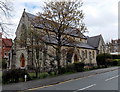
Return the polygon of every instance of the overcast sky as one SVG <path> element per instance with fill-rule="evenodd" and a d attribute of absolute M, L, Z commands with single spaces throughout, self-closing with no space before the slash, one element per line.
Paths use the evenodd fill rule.
<path fill-rule="evenodd" d="M 89 32 L 89 33 L 84 34 L 88 36 L 93 36 L 101 34 L 103 37 L 105 41 L 106 42 L 110 41 L 112 39 L 117 39 L 118 37 L 118 1 L 120 0 L 83 0 L 84 3 L 81 9 L 83 9 L 83 11 L 85 15 L 84 21 L 86 25 Z M 13 23 L 13 26 L 10 28 L 12 29 L 11 34 L 14 34 L 10 37 L 13 38 L 15 38 L 15 32 L 19 22 L 21 16 L 24 9 L 24 8 L 27 10 L 25 11 L 33 14 L 37 14 L 35 13 L 42 11 L 41 8 L 43 4 L 44 3 L 42 2 L 46 0 L 15 0 L 13 2 L 14 11 L 12 13 L 11 23 Z"/>

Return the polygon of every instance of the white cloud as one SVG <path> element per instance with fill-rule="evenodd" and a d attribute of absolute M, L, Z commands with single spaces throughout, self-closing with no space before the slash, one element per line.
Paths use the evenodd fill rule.
<path fill-rule="evenodd" d="M 85 0 L 83 7 L 83 8 L 85 15 L 85 22 L 87 26 L 89 33 L 87 35 L 93 36 L 94 35 L 102 34 L 104 39 L 106 40 L 104 41 L 110 41 L 112 39 L 117 39 L 118 37 L 118 0 L 106 0 L 102 1 L 98 0 L 100 1 L 96 0 Z"/>
<path fill-rule="evenodd" d="M 92 36 L 100 34 L 102 34 L 104 39 L 106 40 L 104 41 L 110 41 L 110 39 L 117 39 L 118 33 L 118 0 L 103 0 L 105 1 L 97 0 L 83 0 L 84 3 L 82 7 L 84 14 L 85 12 L 85 17 L 84 21 L 88 29 L 89 33 L 85 33 L 89 36 Z M 37 14 L 35 13 L 42 11 L 41 9 L 41 5 L 42 6 L 44 1 L 47 1 L 45 0 L 14 0 L 13 4 L 14 6 L 14 10 L 13 14 L 14 16 L 12 17 L 12 21 L 14 24 L 12 29 L 14 29 L 13 33 L 14 32 L 15 33 L 17 26 L 19 22 L 21 16 L 24 9 L 25 8 L 27 12 L 29 12 L 33 14 Z"/>

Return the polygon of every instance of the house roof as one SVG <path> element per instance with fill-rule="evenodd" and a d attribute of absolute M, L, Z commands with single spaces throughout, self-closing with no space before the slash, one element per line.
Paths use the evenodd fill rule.
<path fill-rule="evenodd" d="M 89 45 L 95 47 L 93 48 L 98 48 L 99 44 L 99 42 L 102 36 L 100 35 L 96 35 L 98 36 L 88 37 L 87 38 L 87 42 Z"/>
<path fill-rule="evenodd" d="M 2 45 L 6 47 L 11 47 L 12 45 L 12 39 L 4 38 L 2 38 Z"/>
<path fill-rule="evenodd" d="M 81 43 L 83 42 L 79 43 L 78 44 L 77 43 L 78 47 L 90 49 L 95 49 L 95 48 L 86 43 Z"/>
<path fill-rule="evenodd" d="M 73 46 L 86 49 L 95 49 L 95 48 L 91 46 L 86 43 L 80 42 L 76 43 L 72 43 L 66 44 L 66 46 L 70 46 L 75 47 Z"/>
<path fill-rule="evenodd" d="M 95 49 L 95 48 L 86 43 L 80 42 L 70 42 L 69 39 L 66 39 L 63 43 L 62 41 L 62 46 L 67 46 L 76 47 L 88 49 Z M 56 41 L 55 37 L 49 36 L 49 39 L 48 36 L 44 36 L 43 38 L 45 42 L 46 42 L 50 44 L 57 44 L 57 39 Z"/>
<path fill-rule="evenodd" d="M 73 47 L 74 46 L 87 49 L 97 49 L 94 47 L 97 47 L 99 42 L 99 36 L 91 37 L 87 37 L 82 34 L 83 33 L 77 33 L 75 30 L 74 32 L 75 28 L 68 28 L 68 29 L 64 31 L 66 35 L 68 35 L 75 36 L 75 37 L 87 39 L 87 41 L 88 43 L 79 42 L 77 43 L 71 43 L 65 42 L 67 43 L 62 45 L 68 46 L 72 46 Z M 27 16 L 29 21 L 32 23 L 32 22 L 34 19 L 35 17 L 36 19 L 36 15 L 30 14 L 32 13 L 24 12 Z M 45 36 L 45 41 L 50 44 L 57 44 L 57 41 L 53 38 L 51 37 L 50 41 L 47 36 L 46 38 Z M 38 26 L 37 22 L 36 24 L 32 25 L 37 28 L 41 28 L 42 30 L 43 26 L 44 25 L 40 24 Z M 12 43 L 7 42 L 9 43 L 9 46 L 12 46 Z M 49 26 L 49 24 L 47 23 L 45 24 Z M 41 20 L 42 22 L 42 19 Z"/>
<path fill-rule="evenodd" d="M 79 29 L 75 28 L 69 27 L 70 28 L 66 28 L 68 29 L 64 31 L 64 35 L 65 34 L 77 37 L 86 38 L 86 36 L 85 36 L 81 33 L 79 32 L 81 31 L 74 31 Z M 32 21 L 34 21 L 32 20 L 38 16 L 33 15 L 33 14 L 26 12 L 25 12 L 27 15 L 29 20 Z M 34 27 L 42 29 L 44 28 L 44 26 L 43 24 L 39 24 L 38 26 L 37 22 L 35 25 L 34 23 Z M 45 22 L 46 19 L 42 20 L 44 19 L 42 17 L 40 21 L 44 21 L 46 24 L 45 23 L 46 26 L 50 26 L 48 23 L 49 20 L 48 20 Z M 51 31 L 52 31 L 52 30 L 48 29 Z M 55 31 L 56 31 L 58 30 L 53 30 Z"/>
<path fill-rule="evenodd" d="M 62 45 L 69 46 L 74 46 L 82 48 L 91 49 L 96 49 L 89 44 L 81 42 L 77 43 L 73 43 L 65 42 L 67 43 Z M 85 36 L 81 33 L 80 34 L 76 32 L 78 31 L 73 31 L 76 29 L 74 28 L 69 28 L 63 32 L 65 32 L 65 34 L 66 34 L 77 37 L 88 38 Z M 47 37 L 44 36 L 44 41 L 51 44 L 57 44 L 56 38 L 55 40 L 54 37 L 47 38 L 49 37 L 45 36 Z M 30 13 L 26 12 L 25 12 L 27 15 L 29 20 L 32 21 L 36 16 Z M 35 24 L 34 27 L 39 28 L 43 28 L 43 27 L 42 23 L 41 25 Z M 49 27 L 49 24 L 45 24 L 48 25 Z M 42 19 L 41 20 L 42 22 Z"/>

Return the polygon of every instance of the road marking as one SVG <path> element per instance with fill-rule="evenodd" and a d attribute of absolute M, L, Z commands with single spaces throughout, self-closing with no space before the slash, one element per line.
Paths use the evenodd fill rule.
<path fill-rule="evenodd" d="M 52 85 L 49 85 L 45 86 L 39 87 L 28 89 L 30 91 L 39 89 L 49 87 L 54 86 Z"/>
<path fill-rule="evenodd" d="M 91 77 L 99 74 L 103 74 L 101 73 L 97 73 L 95 74 L 94 74 L 86 76 L 81 77 L 68 80 L 61 82 L 57 83 L 44 86 L 37 87 L 25 90 L 26 91 L 31 90 L 35 90 L 44 88 L 53 86 L 65 83 L 76 80 L 80 80 L 81 79 Z M 108 72 L 109 72 L 109 71 L 108 70 Z M 106 73 L 106 72 L 105 71 L 105 73 Z M 95 83 L 95 85 L 96 85 L 96 84 Z M 94 86 L 94 85 L 93 84 L 93 86 Z M 76 92 L 76 91 L 75 90 L 75 92 Z"/>
<path fill-rule="evenodd" d="M 106 81 L 108 81 L 118 77 L 119 75 L 112 77 L 105 80 Z"/>
<path fill-rule="evenodd" d="M 94 75 L 85 76 L 78 78 L 68 80 L 61 82 L 57 83 L 44 86 L 34 88 L 28 89 L 26 90 L 31 90 L 29 91 L 34 90 L 45 88 L 58 85 L 61 84 L 66 83 L 71 81 L 78 80 L 85 78 L 91 77 L 97 74 L 92 74 Z"/>
<path fill-rule="evenodd" d="M 45 88 L 57 85 L 65 83 L 72 81 L 74 80 L 68 80 L 66 81 L 57 83 L 44 86 L 33 88 L 27 90 L 35 90 Z"/>
<path fill-rule="evenodd" d="M 78 91 L 87 89 L 96 85 L 97 84 L 94 84 L 90 85 L 86 87 L 79 89 L 75 91 L 72 92 L 77 92 Z"/>

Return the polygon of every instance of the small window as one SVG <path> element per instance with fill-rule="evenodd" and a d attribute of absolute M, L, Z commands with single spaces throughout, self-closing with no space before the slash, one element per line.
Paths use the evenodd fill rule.
<path fill-rule="evenodd" d="M 85 50 L 86 57 L 87 59 L 87 50 Z"/>
<path fill-rule="evenodd" d="M 89 58 L 92 59 L 92 56 L 90 51 L 89 54 Z"/>
<path fill-rule="evenodd" d="M 84 51 L 82 49 L 82 57 L 84 57 Z"/>
<path fill-rule="evenodd" d="M 93 50 L 93 58 L 95 58 L 95 52 Z"/>

